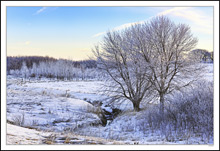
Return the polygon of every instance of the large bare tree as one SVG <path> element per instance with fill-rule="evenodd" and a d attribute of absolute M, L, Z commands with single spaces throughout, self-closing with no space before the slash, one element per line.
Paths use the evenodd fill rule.
<path fill-rule="evenodd" d="M 132 45 L 133 37 L 132 32 L 131 34 L 130 29 L 123 30 L 125 31 L 120 31 L 108 32 L 104 38 L 102 43 L 101 43 L 99 48 L 97 45 L 94 51 L 97 58 L 98 58 L 99 68 L 103 69 L 110 77 L 110 81 L 108 87 L 107 92 L 110 92 L 112 96 L 116 99 L 126 99 L 131 101 L 133 105 L 135 111 L 140 111 L 140 103 L 146 96 L 151 87 L 151 83 L 148 80 L 147 76 L 148 68 L 147 66 L 143 66 L 142 61 L 138 60 L 136 55 L 139 55 L 134 45 Z M 101 51 L 98 49 L 101 48 Z"/>
<path fill-rule="evenodd" d="M 199 77 L 198 75 L 201 73 L 202 66 L 200 66 L 196 60 L 190 60 L 187 55 L 196 45 L 198 41 L 192 34 L 189 26 L 184 24 L 177 24 L 177 25 L 168 18 L 164 16 L 160 16 L 153 19 L 149 22 L 141 25 L 141 29 L 138 35 L 141 35 L 139 39 L 140 43 L 144 43 L 144 47 L 140 47 L 139 51 L 146 63 L 142 63 L 150 68 L 152 76 L 149 80 L 151 83 L 154 90 L 158 93 L 160 102 L 160 111 L 163 116 L 164 109 L 165 95 L 175 90 L 182 90 L 180 89 L 189 85 Z"/>

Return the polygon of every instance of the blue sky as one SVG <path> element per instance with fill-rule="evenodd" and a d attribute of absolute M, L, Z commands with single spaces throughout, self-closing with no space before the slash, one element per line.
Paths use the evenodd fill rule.
<path fill-rule="evenodd" d="M 176 23 L 185 23 L 191 26 L 192 32 L 199 40 L 197 47 L 198 48 L 206 49 L 213 52 L 213 7 L 11 7 L 7 6 L 7 56 L 26 56 L 33 55 L 44 56 L 46 55 L 57 58 L 64 58 L 76 60 L 81 60 L 86 59 L 90 56 L 92 56 L 91 48 L 101 40 L 106 31 L 111 30 L 119 30 L 130 26 L 135 23 L 141 23 L 149 20 L 153 17 L 161 15 L 166 15 Z"/>

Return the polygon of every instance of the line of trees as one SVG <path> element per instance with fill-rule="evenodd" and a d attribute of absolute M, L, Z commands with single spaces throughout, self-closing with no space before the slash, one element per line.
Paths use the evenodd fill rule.
<path fill-rule="evenodd" d="M 100 79 L 104 77 L 105 75 L 97 70 L 96 69 L 96 62 L 97 61 L 93 60 L 75 61 L 62 59 L 55 59 L 47 57 L 36 57 L 39 59 L 28 61 L 32 58 L 36 58 L 34 57 L 20 57 L 22 58 L 16 57 L 8 57 L 8 64 L 7 68 L 8 74 L 19 76 L 20 76 L 26 79 L 27 78 L 41 78 L 43 77 L 51 79 L 69 80 L 76 79 L 80 80 L 93 79 Z M 16 66 L 13 66 L 14 62 L 12 61 L 17 60 L 23 61 Z"/>
<path fill-rule="evenodd" d="M 8 56 L 7 59 L 7 71 L 11 70 L 15 70 L 19 69 L 20 70 L 22 66 L 23 62 L 25 62 L 27 67 L 31 69 L 34 63 L 38 65 L 39 65 L 40 62 L 55 62 L 59 60 L 61 60 L 68 61 L 72 63 L 74 67 L 80 67 L 78 66 L 83 65 L 87 67 L 85 68 L 95 68 L 97 65 L 95 60 L 90 60 L 74 61 L 66 59 L 56 59 L 52 57 L 45 56 Z"/>
<path fill-rule="evenodd" d="M 204 49 L 194 49 L 196 50 L 192 50 L 189 54 L 189 57 L 193 59 L 196 59 L 201 62 L 206 63 L 213 63 L 213 59 L 214 61 L 213 56 L 213 52 L 214 51 L 210 52 Z"/>
<path fill-rule="evenodd" d="M 196 59 L 189 58 L 188 54 L 196 45 L 198 41 L 192 34 L 189 26 L 185 24 L 176 24 L 168 18 L 164 16 L 159 16 L 143 24 L 137 24 L 123 30 L 117 31 L 109 31 L 104 37 L 100 44 L 96 46 L 93 51 L 97 58 L 99 68 L 106 72 L 111 78 L 109 78 L 111 84 L 108 90 L 114 94 L 116 98 L 121 97 L 129 100 L 133 103 L 134 111 L 140 111 L 140 102 L 150 94 L 157 94 L 159 98 L 161 116 L 164 112 L 165 96 L 170 93 L 176 90 L 180 90 L 189 85 L 194 81 L 199 78 L 202 68 L 202 67 Z"/>
<path fill-rule="evenodd" d="M 51 57 L 45 56 L 46 57 L 38 56 L 18 56 L 12 57 L 14 56 L 8 56 L 7 59 L 7 72 L 9 72 L 11 70 L 20 70 L 22 66 L 23 62 L 25 62 L 27 67 L 30 68 L 33 66 L 33 63 L 39 64 L 41 62 L 54 62 L 58 60 L 56 59 Z"/>

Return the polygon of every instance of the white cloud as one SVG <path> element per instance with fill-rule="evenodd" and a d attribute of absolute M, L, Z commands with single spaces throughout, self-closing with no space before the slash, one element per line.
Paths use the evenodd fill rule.
<path fill-rule="evenodd" d="M 202 32 L 208 34 L 212 34 L 212 24 L 209 23 L 212 23 L 212 17 L 207 16 L 195 9 L 191 7 L 175 7 L 170 9 L 169 9 L 156 14 L 157 15 L 148 18 L 147 20 L 136 22 L 124 24 L 114 28 L 111 30 L 119 30 L 124 29 L 133 25 L 137 24 L 141 24 L 147 21 L 148 20 L 152 19 L 154 17 L 164 15 L 169 15 L 186 19 L 193 23 L 197 28 L 196 29 L 195 27 L 196 31 Z M 96 34 L 92 37 L 97 37 L 105 34 L 107 32 L 101 32 Z"/>
<path fill-rule="evenodd" d="M 40 14 L 41 13 L 47 9 L 47 7 L 43 7 L 37 11 L 35 11 L 37 12 L 33 14 L 35 15 Z"/>
<path fill-rule="evenodd" d="M 100 32 L 102 33 L 98 33 L 92 36 L 93 37 L 98 37 L 102 35 L 106 34 L 106 32 Z"/>

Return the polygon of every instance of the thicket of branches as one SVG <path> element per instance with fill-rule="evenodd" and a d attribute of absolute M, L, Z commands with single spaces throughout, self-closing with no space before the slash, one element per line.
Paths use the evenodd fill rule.
<path fill-rule="evenodd" d="M 167 106 L 163 116 L 160 115 L 159 107 L 155 106 L 149 110 L 146 110 L 145 115 L 143 118 L 142 124 L 143 126 L 145 122 L 149 126 L 152 131 L 156 130 L 160 130 L 163 135 L 165 136 L 168 141 L 174 141 L 177 137 L 180 138 L 188 139 L 191 137 L 200 137 L 204 141 L 208 143 L 213 140 L 213 82 L 201 81 L 197 81 L 193 87 L 185 89 L 181 92 L 177 92 L 167 98 L 169 101 L 169 106 Z"/>

